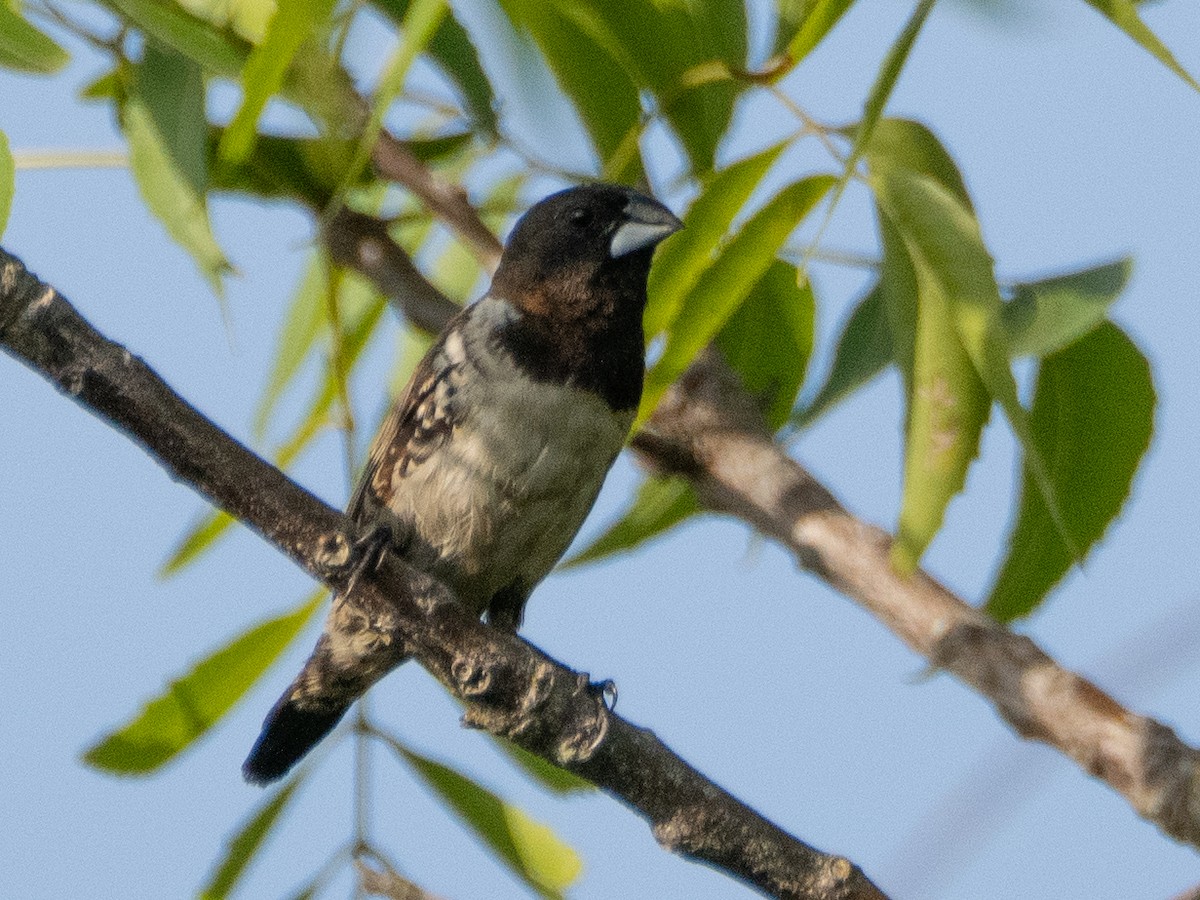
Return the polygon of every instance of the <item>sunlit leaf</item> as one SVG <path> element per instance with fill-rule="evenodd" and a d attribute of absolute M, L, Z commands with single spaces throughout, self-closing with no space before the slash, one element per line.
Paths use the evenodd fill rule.
<path fill-rule="evenodd" d="M 1019 401 L 1016 383 L 1010 365 L 1011 355 L 1002 319 L 1002 301 L 994 276 L 993 265 L 974 215 L 956 197 L 933 178 L 898 169 L 871 175 L 877 196 L 905 240 L 919 276 L 922 292 L 933 291 L 945 298 L 959 342 L 992 399 L 1000 405 L 1025 454 L 1027 464 L 1043 494 L 1053 519 L 1061 522 L 1059 505 L 1044 463 L 1030 436 L 1027 413 Z M 1063 539 L 1071 540 L 1064 524 Z"/>
<path fill-rule="evenodd" d="M 1148 362 L 1131 340 L 1113 323 L 1105 322 L 1077 341 L 1047 357 L 1041 364 L 1030 419 L 1031 436 L 1047 466 L 1075 547 L 1068 547 L 1048 512 L 1041 491 L 1033 485 L 1026 469 L 1018 511 L 1007 554 L 985 608 L 1003 622 L 1031 613 L 1072 566 L 1076 553 L 1086 553 L 1101 537 L 1119 513 L 1152 435 L 1155 394 Z"/>
<path fill-rule="evenodd" d="M 636 140 L 641 130 L 641 109 L 637 86 L 619 60 L 572 17 L 570 7 L 554 0 L 499 0 L 499 4 L 516 28 L 531 35 L 565 94 L 570 98 L 595 146 L 609 179 L 629 183 L 636 182 L 642 173 Z"/>
<path fill-rule="evenodd" d="M 776 38 L 776 53 L 785 50 L 790 67 L 800 63 L 829 33 L 852 4 L 854 0 L 781 0 L 779 7 L 780 16 Z"/>
<path fill-rule="evenodd" d="M 877 123 L 864 152 L 873 173 L 881 173 L 897 169 L 904 169 L 932 178 L 952 194 L 967 209 L 973 212 L 973 205 L 960 172 L 953 159 L 939 140 L 924 124 L 911 120 L 896 118 L 881 118 Z M 847 133 L 854 134 L 856 129 L 849 129 Z"/>
<path fill-rule="evenodd" d="M 911 369 L 908 386 L 903 499 L 892 556 L 896 568 L 910 573 L 942 523 L 949 501 L 962 490 L 970 464 L 978 453 L 980 438 L 992 401 L 962 342 L 955 325 L 954 302 L 929 262 L 902 243 L 885 244 L 885 254 L 907 253 L 915 281 L 915 311 Z"/>
<path fill-rule="evenodd" d="M 276 0 L 175 0 L 179 5 L 198 18 L 207 22 L 219 29 L 231 31 L 247 41 L 256 44 L 263 40 L 269 21 L 277 6 Z"/>
<path fill-rule="evenodd" d="M 1010 350 L 1013 355 L 1042 357 L 1066 347 L 1104 321 L 1110 307 L 1124 289 L 1131 269 L 1131 259 L 1126 259 L 1074 273 L 1016 285 L 1012 299 L 1003 307 L 1003 323 L 1008 336 Z"/>
<path fill-rule="evenodd" d="M 130 147 L 130 167 L 145 202 L 173 238 L 189 253 L 215 292 L 222 293 L 222 276 L 232 269 L 213 236 L 206 206 L 207 172 L 206 155 L 207 129 L 203 75 L 198 65 L 178 54 L 151 42 L 146 45 L 142 63 L 138 66 L 129 97 L 121 110 L 121 122 Z"/>
<path fill-rule="evenodd" d="M 699 502 L 688 481 L 684 477 L 647 478 L 639 488 L 630 507 L 589 545 L 560 564 L 560 569 L 571 568 L 634 549 L 649 539 L 660 535 L 699 511 Z"/>
<path fill-rule="evenodd" d="M 1200 83 L 1182 67 L 1171 52 L 1142 20 L 1138 13 L 1137 4 L 1131 0 L 1084 0 L 1090 5 L 1100 11 L 1131 38 L 1193 88 L 1200 91 Z"/>
<path fill-rule="evenodd" d="M 736 235 L 726 244 L 717 258 L 702 274 L 686 298 L 670 330 L 662 356 L 647 375 L 638 421 L 645 421 L 669 386 L 683 373 L 695 357 L 723 327 L 744 301 L 752 288 L 767 271 L 787 238 L 827 192 L 835 180 L 830 176 L 820 175 L 807 178 L 786 187 L 750 218 Z"/>
<path fill-rule="evenodd" d="M 749 295 L 717 336 L 715 342 L 727 362 L 738 375 L 747 391 L 759 401 L 767 425 L 774 431 L 787 421 L 804 378 L 813 346 L 815 303 L 811 282 L 799 283 L 799 274 L 794 266 L 775 260 L 752 288 Z"/>
<path fill-rule="evenodd" d="M 143 775 L 152 772 L 171 760 L 209 730 L 251 687 L 299 633 L 322 604 L 324 593 L 322 588 L 294 610 L 256 626 L 195 665 L 188 673 L 173 681 L 164 693 L 149 702 L 134 720 L 101 740 L 84 754 L 84 760 L 94 767 L 119 775 Z"/>
<path fill-rule="evenodd" d="M 224 900 L 237 886 L 244 872 L 253 860 L 308 772 L 307 767 L 302 767 L 278 789 L 268 795 L 237 832 L 228 839 L 225 852 L 215 867 L 209 882 L 199 893 L 201 900 Z"/>
<path fill-rule="evenodd" d="M 827 411 L 882 372 L 893 360 L 892 340 L 880 285 L 876 283 L 857 305 L 846 322 L 838 340 L 833 363 L 825 382 L 814 397 L 793 419 L 799 427 L 806 427 Z"/>
<path fill-rule="evenodd" d="M 452 80 L 460 92 L 475 126 L 487 133 L 495 134 L 497 122 L 493 106 L 495 99 L 489 79 L 481 64 L 476 50 L 467 32 L 453 15 L 448 15 L 440 23 L 427 45 L 428 53 Z M 374 4 L 396 25 L 402 24 L 410 6 L 410 0 L 374 0 Z"/>
<path fill-rule="evenodd" d="M 305 273 L 292 298 L 278 336 L 271 370 L 255 413 L 253 428 L 256 438 L 261 438 L 279 399 L 300 370 L 316 342 L 325 318 L 324 294 L 327 280 L 326 267 L 321 258 L 314 254 L 309 260 Z"/>
<path fill-rule="evenodd" d="M 213 510 L 206 514 L 188 530 L 160 568 L 159 577 L 167 577 L 176 574 L 198 558 L 238 521 L 224 510 Z"/>
<path fill-rule="evenodd" d="M 4 2 L 0 2 L 0 67 L 38 74 L 50 74 L 62 68 L 69 59 L 68 54 L 54 41 L 19 15 L 17 11 Z"/>
<path fill-rule="evenodd" d="M 701 192 L 683 216 L 685 228 L 668 238 L 657 251 L 648 284 L 648 303 L 644 318 L 646 336 L 651 339 L 668 328 L 675 319 L 686 296 L 712 261 L 722 240 L 731 227 L 732 222 L 787 145 L 780 143 L 707 176 L 702 185 Z"/>
<path fill-rule="evenodd" d="M 289 64 L 306 40 L 325 24 L 335 5 L 335 0 L 290 0 L 277 6 L 267 25 L 262 41 L 254 48 L 247 60 L 240 79 L 243 92 L 242 103 L 221 136 L 217 154 L 224 163 L 240 163 L 249 155 L 255 140 L 258 121 L 269 99 L 281 89 Z"/>
<path fill-rule="evenodd" d="M 527 775 L 547 789 L 557 794 L 566 794 L 596 791 L 595 785 L 563 768 L 556 766 L 545 760 L 502 738 L 496 738 L 496 742 L 503 750 Z"/>
<path fill-rule="evenodd" d="M 186 12 L 179 6 L 167 0 L 105 0 L 108 5 L 150 37 L 202 66 L 207 73 L 237 78 L 249 49 L 234 38 L 217 30 L 207 23 Z"/>
<path fill-rule="evenodd" d="M 15 189 L 15 166 L 7 138 L 3 131 L 0 131 L 0 237 L 3 236 L 11 209 L 12 201 Z"/>
<path fill-rule="evenodd" d="M 534 821 L 520 809 L 504 801 L 471 779 L 446 765 L 419 754 L 394 739 L 388 739 L 388 743 L 436 794 L 440 796 L 495 856 L 540 896 L 557 899 L 578 877 L 582 869 L 581 861 L 573 849 L 556 836 L 550 828 Z"/>

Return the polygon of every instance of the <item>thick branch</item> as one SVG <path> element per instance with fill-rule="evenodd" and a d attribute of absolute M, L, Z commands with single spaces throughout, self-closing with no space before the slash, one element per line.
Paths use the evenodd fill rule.
<path fill-rule="evenodd" d="M 651 466 L 688 475 L 708 507 L 737 516 L 790 549 L 801 564 L 873 613 L 914 650 L 961 679 L 989 700 L 1021 736 L 1055 746 L 1127 798 L 1137 812 L 1177 839 L 1200 846 L 1200 752 L 1181 741 L 1171 728 L 1128 710 L 1092 683 L 1060 666 L 1026 636 L 1017 635 L 961 600 L 921 570 L 909 578 L 899 575 L 890 563 L 891 536 L 855 518 L 818 482 L 775 443 L 736 377 L 712 352 L 699 360 L 670 392 L 653 417 L 650 429 L 636 436 L 634 446 Z"/>
<path fill-rule="evenodd" d="M 760 413 L 726 364 L 711 354 L 688 370 L 632 444 L 651 469 L 687 475 L 709 508 L 736 516 L 789 548 L 801 564 L 874 614 L 912 649 L 963 680 L 991 702 L 1020 735 L 1057 748 L 1127 798 L 1137 812 L 1177 839 L 1200 847 L 1200 752 L 1183 742 L 1170 727 L 1129 710 L 1092 683 L 1059 665 L 1030 639 L 1013 633 L 951 593 L 922 570 L 907 579 L 897 574 L 890 563 L 891 536 L 849 514 L 832 494 L 781 448 L 763 426 Z M 464 198 L 451 213 L 455 222 L 477 216 Z"/>
<path fill-rule="evenodd" d="M 777 897 L 879 900 L 884 895 L 848 860 L 819 852 L 782 831 L 695 771 L 653 735 L 613 714 L 586 676 L 571 671 L 514 636 L 487 627 L 461 607 L 441 584 L 391 556 L 375 575 L 360 579 L 355 590 L 361 603 L 389 605 L 419 662 L 466 703 L 465 723 L 511 739 L 529 751 L 587 778 L 646 817 L 661 845 L 721 869 Z M 346 519 L 227 435 L 180 398 L 140 360 L 94 331 L 60 294 L 28 273 L 21 263 L 0 248 L 0 346 L 141 445 L 176 479 L 192 486 L 253 529 L 334 590 L 345 590 Z"/>

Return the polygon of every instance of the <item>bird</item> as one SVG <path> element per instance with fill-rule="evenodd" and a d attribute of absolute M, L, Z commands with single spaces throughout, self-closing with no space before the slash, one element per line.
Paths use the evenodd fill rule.
<path fill-rule="evenodd" d="M 446 585 L 463 605 L 495 627 L 516 632 L 529 594 L 557 563 L 580 528 L 632 426 L 641 397 L 645 365 L 642 319 L 647 299 L 647 280 L 655 247 L 683 224 L 664 204 L 628 187 L 593 183 L 556 192 L 535 204 L 515 223 L 489 287 L 482 297 L 452 318 L 421 361 L 380 427 L 346 511 L 363 545 L 386 549 Z M 247 782 L 265 785 L 282 777 L 335 726 L 358 697 L 406 658 L 403 638 L 387 608 L 369 609 L 349 590 L 335 596 L 323 631 L 306 665 L 270 711 L 242 770 Z"/>

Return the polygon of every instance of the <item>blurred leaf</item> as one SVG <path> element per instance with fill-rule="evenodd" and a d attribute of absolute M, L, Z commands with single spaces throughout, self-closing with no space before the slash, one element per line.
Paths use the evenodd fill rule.
<path fill-rule="evenodd" d="M 786 147 L 786 143 L 780 143 L 707 176 L 702 183 L 701 192 L 683 217 L 685 228 L 668 238 L 657 251 L 648 284 L 648 303 L 644 318 L 644 328 L 648 338 L 654 338 L 673 323 L 686 296 L 712 261 L 721 242 L 730 228 L 734 219 L 767 172 Z"/>
<path fill-rule="evenodd" d="M 1044 495 L 1053 520 L 1062 523 L 1059 505 L 1045 466 L 1031 438 L 1026 410 L 1021 406 L 1011 368 L 1007 334 L 1002 323 L 1002 301 L 994 278 L 993 265 L 974 215 L 957 198 L 934 179 L 905 170 L 884 170 L 871 176 L 876 195 L 903 236 L 919 276 L 922 305 L 927 295 L 944 297 L 958 341 L 993 400 L 1001 406 L 1026 455 L 1026 461 Z M 917 557 L 900 550 L 896 560 L 915 566 Z M 1070 539 L 1064 523 L 1061 530 L 1068 543 Z M 918 545 L 907 544 L 909 552 Z M 922 391 L 918 384 L 914 396 Z"/>
<path fill-rule="evenodd" d="M 341 206 L 350 187 L 359 180 L 382 131 L 385 117 L 397 97 L 401 94 L 411 65 L 423 51 L 434 32 L 446 16 L 448 9 L 447 0 L 413 0 L 403 21 L 400 40 L 391 54 L 375 89 L 369 114 L 356 141 L 354 154 L 342 177 L 331 205 L 336 208 Z"/>
<path fill-rule="evenodd" d="M 236 164 L 244 161 L 253 148 L 259 119 L 269 99 L 280 90 L 289 66 L 302 45 L 320 28 L 324 26 L 332 12 L 336 0 L 290 0 L 277 6 L 267 25 L 262 41 L 250 53 L 241 74 L 242 103 L 221 136 L 217 154 L 223 162 Z"/>
<path fill-rule="evenodd" d="M 880 286 L 878 282 L 863 298 L 847 320 L 838 341 L 834 360 L 825 382 L 810 402 L 795 415 L 794 422 L 800 427 L 806 427 L 827 411 L 883 371 L 893 360 L 892 340 Z"/>
<path fill-rule="evenodd" d="M 497 122 L 493 106 L 495 99 L 491 85 L 468 33 L 452 14 L 443 19 L 428 42 L 427 51 L 444 72 L 450 77 L 460 92 L 475 127 L 489 134 L 496 134 Z M 374 4 L 396 25 L 402 24 L 411 0 L 374 0 Z"/>
<path fill-rule="evenodd" d="M 749 393 L 760 401 L 766 423 L 773 431 L 781 427 L 791 413 L 812 352 L 814 335 L 815 301 L 810 281 L 799 284 L 799 274 L 794 266 L 775 260 L 752 288 L 749 295 L 717 336 L 716 344 Z"/>
<path fill-rule="evenodd" d="M 700 510 L 699 503 L 693 490 L 686 479 L 673 477 L 647 478 L 640 486 L 631 506 L 611 525 L 585 548 L 574 554 L 560 564 L 558 569 L 567 569 L 596 561 L 614 554 L 631 550 L 648 540 L 665 532 Z"/>
<path fill-rule="evenodd" d="M 803 179 L 784 188 L 747 222 L 725 246 L 719 256 L 704 272 L 686 297 L 669 333 L 663 354 L 647 375 L 638 422 L 646 420 L 670 385 L 683 373 L 695 357 L 724 326 L 768 269 L 785 241 L 834 183 L 832 176 L 818 175 Z"/>
<path fill-rule="evenodd" d="M 121 122 L 130 146 L 130 166 L 144 201 L 176 241 L 188 251 L 216 294 L 222 294 L 222 276 L 233 270 L 215 240 L 209 222 L 205 198 L 207 185 L 205 100 L 203 75 L 198 65 L 172 51 L 148 41 L 142 62 L 137 68 L 130 94 L 122 109 Z"/>
<path fill-rule="evenodd" d="M 1067 346 L 1090 331 L 1105 320 L 1109 308 L 1123 290 L 1128 279 L 1132 263 L 1128 257 L 1119 261 L 1077 272 L 1016 286 L 1013 297 L 1002 309 L 1003 324 L 1008 335 L 1009 347 L 1014 357 L 1026 355 L 1044 357 Z"/>
<path fill-rule="evenodd" d="M 276 342 L 276 351 L 269 376 L 254 417 L 253 430 L 256 440 L 260 440 L 279 399 L 298 372 L 314 345 L 326 318 L 325 295 L 328 276 L 325 263 L 319 254 L 312 254 L 304 275 L 293 296 Z"/>
<path fill-rule="evenodd" d="M 104 0 L 109 6 L 155 41 L 169 47 L 198 64 L 209 73 L 237 79 L 248 51 L 241 43 L 184 11 L 170 0 Z"/>
<path fill-rule="evenodd" d="M 592 783 L 527 751 L 515 744 L 498 736 L 495 740 L 498 746 L 529 776 L 551 792 L 561 794 L 588 792 L 598 790 Z"/>
<path fill-rule="evenodd" d="M 496 857 L 541 897 L 562 898 L 564 890 L 576 881 L 582 869 L 581 861 L 573 849 L 556 836 L 551 829 L 532 820 L 520 809 L 503 801 L 493 793 L 450 767 L 416 753 L 390 736 L 386 741 L 413 769 L 430 788 L 443 799 Z"/>
<path fill-rule="evenodd" d="M 935 0 L 918 0 L 916 7 L 884 59 L 864 105 L 863 117 L 853 128 L 853 141 L 851 149 L 844 162 L 843 169 L 832 190 L 825 218 L 813 242 L 814 246 L 820 238 L 849 182 L 857 170 L 859 163 L 871 145 L 876 127 L 926 18 L 934 5 Z"/>
<path fill-rule="evenodd" d="M 1200 92 L 1200 83 L 1181 66 L 1170 51 L 1141 19 L 1138 14 L 1137 5 L 1131 0 L 1085 0 L 1088 4 L 1101 12 L 1138 44 L 1192 87 Z"/>
<path fill-rule="evenodd" d="M 1031 485 L 1030 473 L 1026 469 L 1017 517 L 1010 539 L 1009 553 L 1001 567 L 985 609 L 998 620 L 1007 622 L 1033 611 L 1070 568 L 1077 551 L 1085 554 L 1101 537 L 1119 513 L 1152 435 L 1155 394 L 1148 362 L 1128 337 L 1113 323 L 1107 321 L 1077 341 L 1047 357 L 1041 364 L 1030 419 L 1031 436 L 1048 468 L 1075 547 L 1067 547 L 1048 512 L 1041 491 Z"/>
<path fill-rule="evenodd" d="M 277 6 L 276 0 L 175 0 L 179 5 L 194 15 L 218 28 L 231 30 L 240 37 L 256 45 L 263 40 L 269 21 Z"/>
<path fill-rule="evenodd" d="M 641 107 L 637 87 L 622 64 L 574 20 L 569 6 L 555 0 L 499 0 L 500 5 L 517 30 L 531 35 L 565 94 L 570 98 L 595 145 L 609 180 L 627 183 L 635 183 L 642 174 L 636 140 L 641 130 Z"/>
<path fill-rule="evenodd" d="M 915 282 L 916 299 L 911 368 L 908 387 L 903 499 L 891 558 L 901 572 L 911 572 L 942 523 L 949 501 L 962 489 L 970 464 L 978 454 L 980 437 L 992 403 L 955 327 L 954 301 L 929 262 L 902 242 L 885 246 L 885 254 L 907 253 Z"/>
<path fill-rule="evenodd" d="M 50 74 L 62 68 L 69 59 L 69 55 L 54 41 L 23 18 L 18 11 L 20 6 L 10 7 L 6 2 L 0 2 L 0 67 L 37 74 Z"/>
<path fill-rule="evenodd" d="M 238 520 L 222 510 L 212 510 L 206 514 L 189 529 L 160 568 L 158 573 L 159 577 L 165 578 L 176 574 L 194 561 Z"/>
<path fill-rule="evenodd" d="M 973 206 L 961 174 L 952 158 L 941 143 L 925 125 L 915 121 L 897 118 L 883 118 L 878 121 L 864 152 L 872 171 L 878 173 L 898 169 L 903 169 L 930 177 L 947 190 L 967 209 L 973 212 Z M 855 129 L 848 129 L 847 134 L 853 134 Z"/>
<path fill-rule="evenodd" d="M 801 62 L 829 33 L 852 4 L 854 0 L 782 0 L 779 4 L 779 20 L 775 50 L 776 54 L 786 49 L 790 68 Z"/>
<path fill-rule="evenodd" d="M 249 156 L 239 163 L 213 166 L 210 187 L 214 190 L 235 191 L 272 199 L 277 198 L 300 201 L 315 210 L 323 210 L 331 201 L 337 188 L 339 174 L 349 167 L 356 146 L 353 141 L 328 138 L 289 138 L 267 135 L 258 135 Z M 221 129 L 210 129 L 209 142 L 210 152 L 215 153 Z M 366 183 L 369 177 L 365 172 L 355 186 Z"/>
<path fill-rule="evenodd" d="M 299 633 L 321 605 L 325 592 L 322 587 L 294 610 L 254 627 L 194 666 L 186 675 L 172 682 L 164 693 L 148 703 L 133 721 L 102 739 L 84 754 L 84 760 L 94 767 L 119 775 L 145 775 L 157 769 L 172 759 L 205 733 L 242 697 Z"/>
<path fill-rule="evenodd" d="M 661 109 L 698 172 L 712 169 L 716 146 L 728 127 L 735 99 L 745 84 L 730 78 L 730 72 L 744 69 L 746 54 L 746 21 L 743 0 L 699 0 L 689 3 L 662 3 L 651 0 L 626 0 L 618 5 L 602 0 L 551 0 L 563 14 L 616 60 L 639 88 L 651 90 L 659 99 Z"/>
<path fill-rule="evenodd" d="M 106 102 L 119 101 L 123 94 L 124 89 L 122 85 L 121 74 L 115 69 L 111 69 L 80 89 L 78 96 L 80 100 L 89 101 L 102 100 Z"/>
<path fill-rule="evenodd" d="M 4 233 L 10 213 L 15 189 L 15 165 L 5 133 L 0 130 L 0 238 Z"/>
<path fill-rule="evenodd" d="M 236 833 L 229 838 L 225 853 L 219 862 L 208 883 L 201 891 L 199 895 L 202 900 L 224 900 L 237 886 L 246 869 L 253 860 L 295 792 L 306 776 L 308 768 L 301 768 L 296 774 L 259 804 L 258 808 Z"/>

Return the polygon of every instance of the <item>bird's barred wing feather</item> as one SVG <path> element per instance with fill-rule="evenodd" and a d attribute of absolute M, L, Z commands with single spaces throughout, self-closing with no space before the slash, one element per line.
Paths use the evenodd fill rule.
<path fill-rule="evenodd" d="M 457 386 L 464 361 L 461 335 L 456 327 L 460 316 L 428 352 L 414 372 L 401 398 L 396 402 L 386 418 L 370 449 L 368 459 L 348 508 L 348 515 L 358 524 L 371 524 L 379 507 L 386 506 L 395 489 L 395 482 L 426 460 L 447 442 L 462 417 L 461 403 L 456 402 Z"/>

